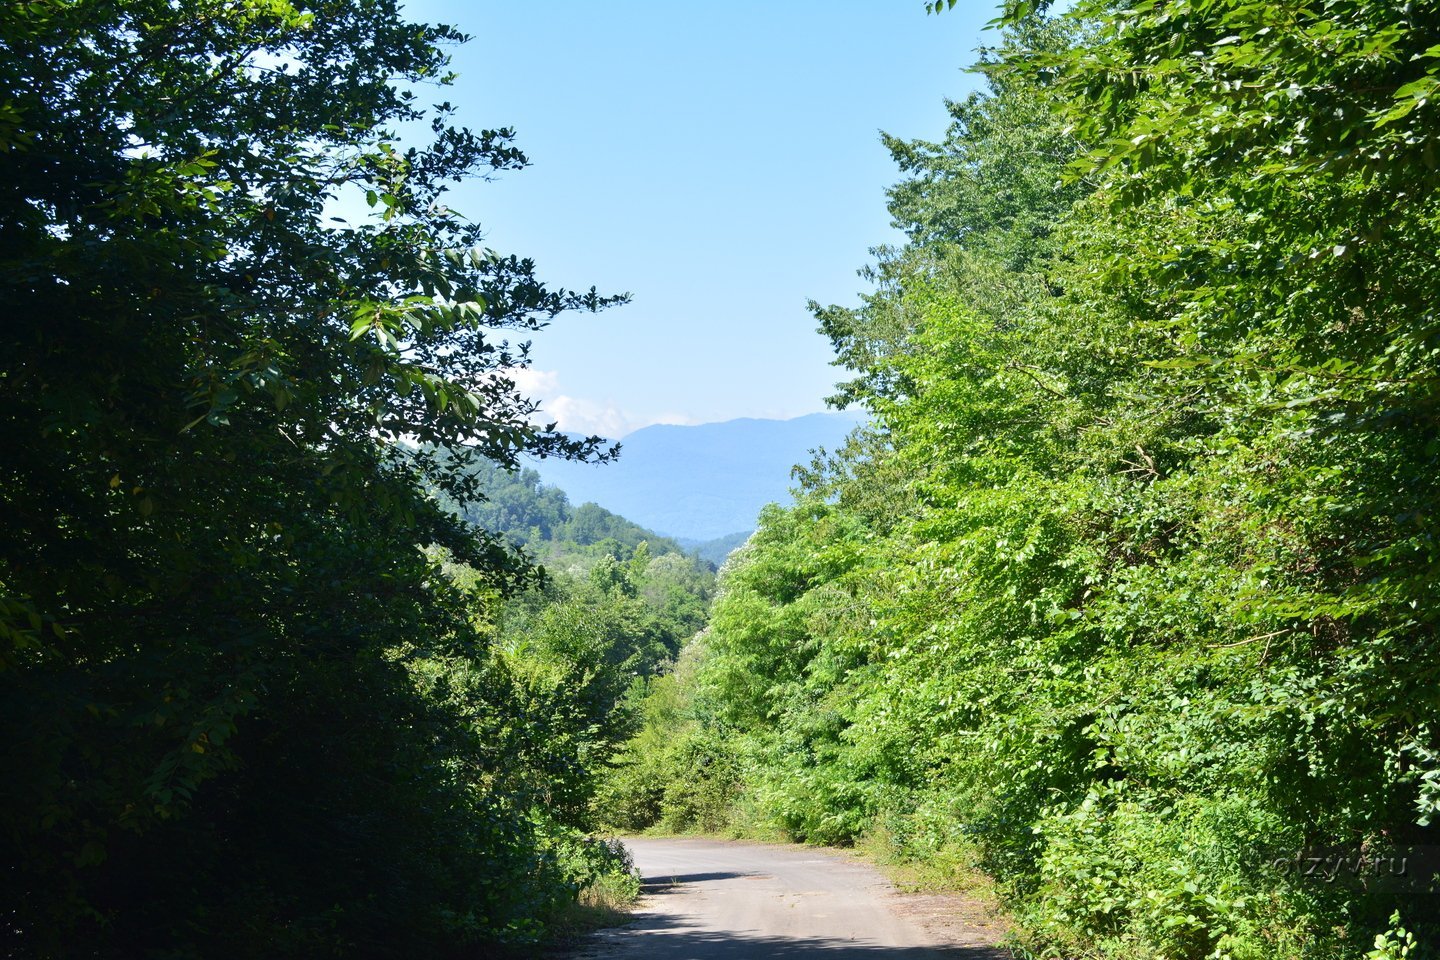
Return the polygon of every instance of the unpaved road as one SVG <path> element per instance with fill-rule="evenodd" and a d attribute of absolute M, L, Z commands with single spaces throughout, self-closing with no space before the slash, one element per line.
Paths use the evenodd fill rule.
<path fill-rule="evenodd" d="M 625 840 L 644 879 L 646 894 L 631 925 L 602 932 L 574 955 L 580 960 L 758 960 L 773 958 L 798 960 L 1000 960 L 1010 953 L 992 948 L 1004 931 L 976 904 L 961 897 L 903 895 L 872 868 L 842 854 L 800 847 L 707 840 L 646 838 Z"/>

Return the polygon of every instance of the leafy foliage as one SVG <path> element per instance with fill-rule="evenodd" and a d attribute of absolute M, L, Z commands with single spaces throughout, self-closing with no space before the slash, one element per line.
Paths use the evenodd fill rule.
<path fill-rule="evenodd" d="M 1000 879 L 1023 925 L 1019 948 L 1042 956 L 1338 958 L 1416 953 L 1437 940 L 1435 892 L 1366 876 L 1329 884 L 1273 865 L 1310 848 L 1383 856 L 1434 843 L 1437 517 L 1436 175 L 1425 153 L 1439 132 L 1429 94 L 1438 22 L 1426 5 L 1341 0 L 1299 7 L 1210 0 L 1080 5 L 1047 21 L 1028 2 L 1005 5 L 1006 39 L 981 59 L 990 92 L 950 106 L 954 121 L 943 143 L 887 141 L 907 178 L 890 191 L 891 211 L 910 242 L 880 252 L 861 308 L 815 307 L 850 377 L 835 401 L 864 403 L 876 422 L 841 455 L 806 468 L 795 507 L 773 511 L 723 575 L 710 631 L 694 646 L 678 724 L 688 741 L 724 740 L 737 760 L 730 822 L 834 844 L 872 832 L 913 858 L 974 860 Z"/>
<path fill-rule="evenodd" d="M 497 646 L 497 599 L 537 582 L 535 568 L 440 507 L 429 490 L 466 504 L 478 494 L 472 464 L 535 455 L 606 459 L 604 447 L 532 425 L 533 407 L 506 372 L 527 360 L 522 336 L 567 309 L 596 309 L 623 299 L 547 288 L 529 261 L 481 247 L 481 230 L 442 202 L 449 182 L 525 164 L 507 129 L 473 132 L 450 125 L 451 106 L 422 107 L 422 91 L 446 83 L 444 45 L 464 39 L 451 28 L 406 22 L 393 0 L 247 0 L 182 4 L 130 1 L 10 4 L 0 14 L 4 106 L 0 110 L 0 285 L 11 315 L 0 331 L 0 492 L 0 711 L 10 732 L 0 750 L 5 952 L 30 956 L 407 956 L 539 935 L 547 916 L 616 859 L 586 836 L 590 753 L 608 728 L 573 699 L 568 674 L 545 670 Z M 395 131 L 428 125 L 429 146 L 402 148 Z M 466 586 L 444 576 L 441 556 L 474 572 Z M 333 211 L 369 203 L 373 217 L 337 223 Z"/>

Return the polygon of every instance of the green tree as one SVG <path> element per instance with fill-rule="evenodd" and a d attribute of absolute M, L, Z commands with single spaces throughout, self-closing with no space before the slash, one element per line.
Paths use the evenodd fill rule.
<path fill-rule="evenodd" d="M 393 0 L 11 4 L 1 11 L 0 290 L 12 316 L 0 331 L 0 494 L 0 710 L 11 733 L 0 751 L 6 932 L 30 955 L 221 955 L 410 954 L 428 944 L 529 936 L 575 882 L 530 812 L 544 804 L 545 760 L 509 743 L 558 713 L 513 694 L 520 681 L 486 650 L 486 596 L 530 582 L 533 572 L 499 543 L 437 508 L 429 488 L 465 503 L 478 489 L 466 466 L 484 458 L 514 467 L 518 453 L 604 458 L 600 445 L 539 428 L 507 370 L 526 362 L 528 346 L 509 342 L 570 308 L 596 309 L 619 299 L 546 288 L 528 260 L 481 247 L 481 228 L 444 204 L 449 183 L 525 165 L 508 129 L 473 131 L 451 125 L 452 106 L 421 99 L 447 80 L 444 46 L 465 39 L 452 28 L 407 22 Z M 416 547 L 432 543 L 482 573 L 485 591 L 454 590 Z M 398 130 L 431 130 L 427 146 L 399 146 Z M 338 223 L 332 212 L 368 203 L 373 215 Z"/>

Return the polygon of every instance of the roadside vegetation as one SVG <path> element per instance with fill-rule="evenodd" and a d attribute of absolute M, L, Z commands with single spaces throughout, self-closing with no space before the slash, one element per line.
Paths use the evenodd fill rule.
<path fill-rule="evenodd" d="M 1133 958 L 1395 958 L 1435 946 L 1440 907 L 1423 871 L 1437 795 L 1436 521 L 1440 476 L 1440 270 L 1436 269 L 1440 132 L 1432 97 L 1440 82 L 1436 12 L 1425 5 L 1336 0 L 1303 8 L 1199 0 L 1135 5 L 1083 2 L 1048 20 L 1027 3 L 1006 4 L 1004 40 L 981 59 L 989 90 L 950 105 L 951 129 L 939 142 L 886 141 L 905 175 L 888 197 L 907 244 L 879 250 L 860 309 L 814 308 L 849 376 L 834 402 L 863 405 L 875 418 L 848 446 L 798 471 L 796 503 L 766 510 L 755 535 L 724 567 L 709 627 L 651 687 L 642 729 L 602 794 L 618 826 L 781 835 L 814 844 L 868 844 L 932 869 L 985 870 L 1015 913 L 1021 954 Z M 1324 857 L 1345 867 L 1331 883 L 1306 871 Z"/>
<path fill-rule="evenodd" d="M 596 311 L 626 298 L 547 287 L 526 258 L 496 252 L 441 198 L 454 181 L 526 166 L 509 129 L 461 129 L 441 97 L 455 28 L 409 22 L 393 0 L 77 3 L 5 4 L 0 21 L 0 291 L 8 316 L 0 326 L 0 637 L 0 953 L 8 957 L 444 957 L 542 940 L 586 897 L 615 902 L 630 878 L 618 850 L 595 836 L 590 799 L 610 748 L 629 733 L 627 692 L 704 619 L 710 570 L 594 507 L 572 509 L 519 476 L 537 514 L 566 514 L 532 538 L 563 563 L 546 576 L 497 522 L 488 532 L 462 519 L 491 489 L 493 510 L 518 500 L 497 478 L 535 456 L 608 460 L 610 447 L 541 426 L 508 373 L 528 360 L 527 336 L 568 311 Z M 433 139 L 405 147 L 396 130 Z"/>

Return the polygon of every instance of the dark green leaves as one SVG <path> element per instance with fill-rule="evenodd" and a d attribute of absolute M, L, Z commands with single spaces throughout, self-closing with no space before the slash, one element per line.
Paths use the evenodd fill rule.
<path fill-rule="evenodd" d="M 569 309 L 595 310 L 625 299 L 547 288 L 528 259 L 482 249 L 481 229 L 437 200 L 457 178 L 525 165 L 508 128 L 469 132 L 422 110 L 414 88 L 443 78 L 452 28 L 407 23 L 392 0 L 185 2 L 12 3 L 0 16 L 0 292 L 16 320 L 0 325 L 0 564 L 0 704 L 10 736 L 0 754 L 7 937 L 26 955 L 309 956 L 531 937 L 585 870 L 553 854 L 583 850 L 579 826 L 545 818 L 544 787 L 566 754 L 527 750 L 547 730 L 572 743 L 591 721 L 535 690 L 490 651 L 485 615 L 495 596 L 535 582 L 533 566 L 439 507 L 432 490 L 464 504 L 478 493 L 469 464 L 537 455 L 605 458 L 599 439 L 577 440 L 533 423 L 535 407 L 506 372 L 527 362 L 525 334 Z M 421 548 L 439 547 L 474 571 L 475 590 L 455 589 Z M 330 218 L 334 202 L 355 199 L 373 212 L 356 224 Z M 397 144 L 388 129 L 428 130 L 429 144 Z M 417 440 L 447 457 L 399 452 Z"/>

